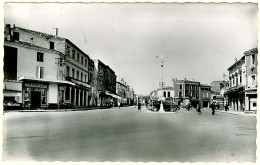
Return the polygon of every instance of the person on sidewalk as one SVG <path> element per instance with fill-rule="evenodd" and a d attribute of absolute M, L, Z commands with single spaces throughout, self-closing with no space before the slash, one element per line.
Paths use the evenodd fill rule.
<path fill-rule="evenodd" d="M 189 111 L 191 107 L 191 103 L 188 103 L 187 107 L 187 111 Z"/>
<path fill-rule="evenodd" d="M 228 111 L 229 110 L 227 102 L 225 106 L 225 111 Z"/>
<path fill-rule="evenodd" d="M 138 111 L 142 112 L 141 111 L 141 104 L 142 103 L 138 102 Z"/>
<path fill-rule="evenodd" d="M 198 105 L 197 103 L 197 111 L 199 115 L 202 115 L 200 102 Z"/>
<path fill-rule="evenodd" d="M 216 114 L 215 113 L 216 103 L 213 102 L 210 107 L 211 107 L 212 111 L 212 115 Z"/>

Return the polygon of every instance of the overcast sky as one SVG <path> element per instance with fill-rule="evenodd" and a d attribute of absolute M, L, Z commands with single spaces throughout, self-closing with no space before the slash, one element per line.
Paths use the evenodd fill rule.
<path fill-rule="evenodd" d="M 9 3 L 5 5 L 5 23 L 15 24 L 17 26 L 50 34 L 54 34 L 54 28 L 59 28 L 59 36 L 67 38 L 75 44 L 93 59 L 99 59 L 114 70 L 118 78 L 124 78 L 137 94 L 148 94 L 154 89 L 158 88 L 161 77 L 160 65 L 161 61 L 155 56 L 164 56 L 164 81 L 167 86 L 172 85 L 172 78 L 192 80 L 207 84 L 215 80 L 223 80 L 223 73 L 227 73 L 227 68 L 235 62 L 235 58 L 241 59 L 244 52 L 257 46 L 257 30 L 258 24 L 257 20 L 258 12 L 257 4 L 248 3 L 242 4 L 212 4 L 192 3 L 177 4 L 173 3 L 169 4 L 152 4 L 150 3 L 126 4 L 76 3 L 53 4 L 33 3 Z"/>

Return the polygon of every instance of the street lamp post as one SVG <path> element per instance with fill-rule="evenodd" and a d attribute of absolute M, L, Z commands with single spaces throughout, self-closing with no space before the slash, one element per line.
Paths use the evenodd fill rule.
<path fill-rule="evenodd" d="M 163 103 L 163 99 L 162 101 L 163 95 L 163 89 L 162 91 L 163 85 L 163 56 L 158 57 L 157 55 L 156 58 L 161 58 L 161 102 L 159 112 L 165 112 L 164 110 Z M 167 59 L 167 56 L 166 57 Z"/>

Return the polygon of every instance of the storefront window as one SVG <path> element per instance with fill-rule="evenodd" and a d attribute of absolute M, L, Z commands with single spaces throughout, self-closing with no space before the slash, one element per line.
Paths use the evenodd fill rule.
<path fill-rule="evenodd" d="M 42 97 L 42 101 L 41 102 L 42 104 L 46 104 L 46 89 L 42 89 L 41 91 Z"/>

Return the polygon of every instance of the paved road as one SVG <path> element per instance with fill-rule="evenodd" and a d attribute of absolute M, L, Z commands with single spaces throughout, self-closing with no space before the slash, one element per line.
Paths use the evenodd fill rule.
<path fill-rule="evenodd" d="M 150 112 L 143 108 L 142 112 L 138 112 L 136 108 L 132 107 L 119 108 L 121 109 L 116 108 L 91 111 L 53 112 L 12 112 L 4 114 L 4 160 L 14 161 L 15 160 L 24 161 L 28 160 L 37 161 L 86 161 L 90 162 L 97 161 L 99 162 L 108 161 L 154 162 L 256 162 L 256 116 L 250 116 L 229 114 L 218 112 L 213 117 L 209 109 L 202 109 L 203 115 L 197 115 L 195 110 L 187 111 L 182 109 L 176 113 L 160 113 Z"/>

